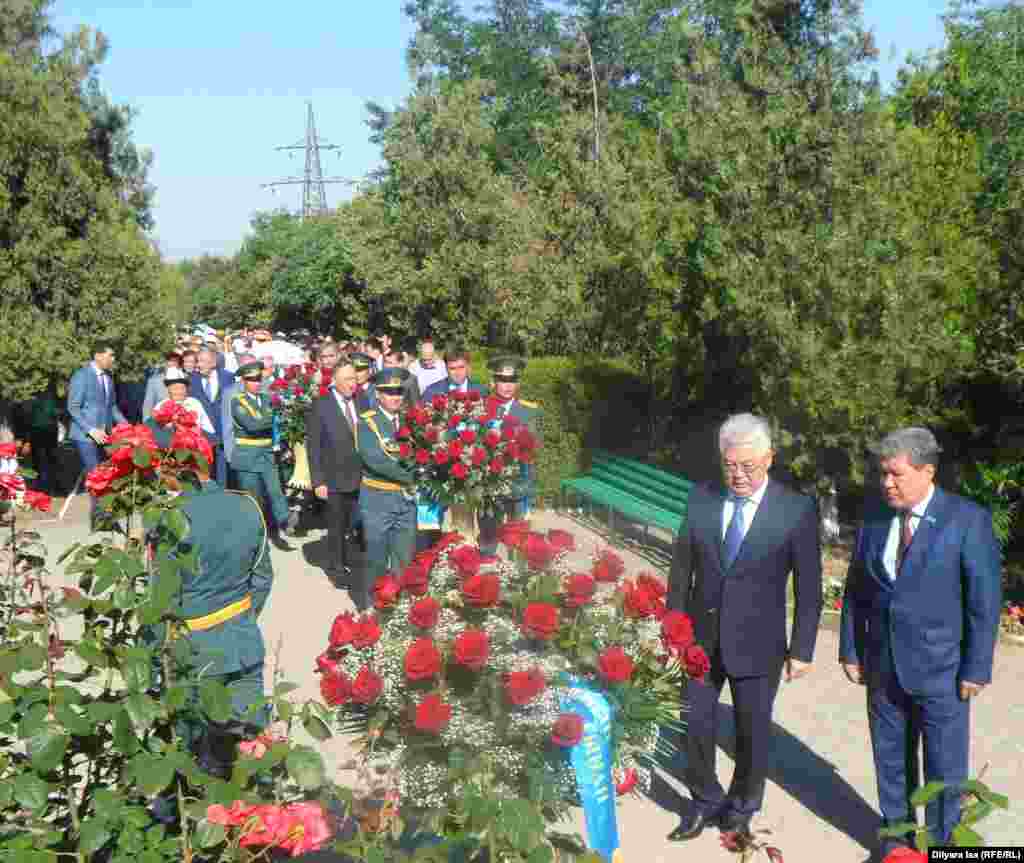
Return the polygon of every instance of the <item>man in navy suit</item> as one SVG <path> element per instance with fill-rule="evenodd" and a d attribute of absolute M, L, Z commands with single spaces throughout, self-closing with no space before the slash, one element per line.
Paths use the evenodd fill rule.
<path fill-rule="evenodd" d="M 916 772 L 916 742 L 923 739 L 924 780 L 956 784 L 968 778 L 969 702 L 990 681 L 1001 602 L 1000 553 L 988 512 L 970 501 L 937 488 L 934 483 L 940 448 L 931 432 L 923 428 L 905 428 L 887 435 L 873 450 L 878 459 L 884 504 L 869 512 L 860 529 L 847 580 L 842 613 L 839 658 L 850 681 L 867 687 L 868 716 L 882 818 L 886 825 L 913 820 L 908 800 L 918 778 L 908 775 L 908 767 Z M 951 788 L 926 806 L 926 825 L 937 843 L 947 844 L 960 815 L 959 793 Z M 902 841 L 884 840 L 883 855 Z"/>
<path fill-rule="evenodd" d="M 215 479 L 222 488 L 227 486 L 227 464 L 223 443 L 223 419 L 222 402 L 224 395 L 234 383 L 234 376 L 217 366 L 217 352 L 205 347 L 199 353 L 197 359 L 197 371 L 193 373 L 190 385 L 190 395 L 195 398 L 202 404 L 214 427 L 214 434 L 210 437 L 215 456 Z"/>
<path fill-rule="evenodd" d="M 436 395 L 446 395 L 453 390 L 472 391 L 477 391 L 483 396 L 487 396 L 487 387 L 470 379 L 470 356 L 468 351 L 460 347 L 446 349 L 444 359 L 447 371 L 447 376 L 426 387 L 422 394 L 422 401 L 428 401 Z"/>
<path fill-rule="evenodd" d="M 696 641 L 707 649 L 711 668 L 705 680 L 686 683 L 687 781 L 694 803 L 668 838 L 673 841 L 693 839 L 709 824 L 749 834 L 751 817 L 762 807 L 770 749 L 773 705 L 783 669 L 788 682 L 810 671 L 822 604 L 822 573 L 817 508 L 813 499 L 796 493 L 768 477 L 773 458 L 771 431 L 766 421 L 749 413 L 729 417 L 719 430 L 719 448 L 725 485 L 697 486 L 690 492 L 687 521 L 677 537 L 669 580 L 669 607 L 691 615 Z M 727 794 L 718 781 L 715 768 L 719 696 L 726 679 L 730 685 L 736 724 L 735 771 Z M 795 601 L 792 631 L 787 643 L 786 620 L 787 585 L 792 571 Z"/>
<path fill-rule="evenodd" d="M 71 378 L 67 402 L 67 408 L 70 419 L 70 431 L 69 436 L 77 451 L 84 471 L 90 471 L 106 459 L 103 447 L 114 424 L 126 421 L 116 402 L 114 383 L 110 373 L 115 361 L 115 354 L 111 345 L 101 342 L 93 349 L 93 361 L 77 370 Z M 95 529 L 95 498 L 90 496 L 90 524 Z"/>

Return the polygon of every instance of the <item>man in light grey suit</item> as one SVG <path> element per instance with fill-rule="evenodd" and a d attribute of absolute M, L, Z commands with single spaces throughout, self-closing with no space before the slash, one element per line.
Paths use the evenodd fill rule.
<path fill-rule="evenodd" d="M 78 452 L 84 471 L 88 472 L 106 459 L 106 454 L 102 448 L 113 425 L 126 421 L 116 402 L 113 380 L 110 373 L 115 361 L 114 349 L 107 343 L 98 343 L 93 350 L 93 361 L 77 370 L 72 377 L 69 388 L 67 408 L 70 419 L 70 439 Z M 90 519 L 92 527 L 96 527 L 95 500 L 91 498 Z"/>

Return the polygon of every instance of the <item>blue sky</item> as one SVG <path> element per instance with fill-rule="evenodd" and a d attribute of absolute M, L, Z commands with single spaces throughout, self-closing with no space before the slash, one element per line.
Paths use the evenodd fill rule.
<path fill-rule="evenodd" d="M 326 154 L 322 167 L 326 176 L 362 177 L 379 163 L 379 151 L 367 139 L 365 103 L 368 99 L 387 105 L 398 104 L 409 90 L 403 52 L 413 29 L 401 12 L 402 0 L 269 2 L 142 0 L 88 2 L 56 1 L 52 9 L 57 30 L 67 32 L 82 24 L 102 30 L 110 42 L 110 52 L 101 72 L 101 83 L 115 102 L 133 106 L 139 112 L 134 127 L 134 141 L 155 151 L 151 180 L 156 185 L 155 236 L 168 259 L 235 252 L 243 240 L 253 211 L 283 206 L 297 210 L 301 201 L 301 186 L 281 186 L 274 195 L 259 184 L 303 173 L 302 152 L 277 153 L 274 147 L 301 142 L 305 132 L 305 101 L 313 102 L 320 138 L 343 147 L 338 154 Z M 879 66 L 883 81 L 890 81 L 908 51 L 920 52 L 941 45 L 943 0 L 864 0 L 866 23 L 874 30 L 881 53 Z M 327 186 L 331 206 L 351 194 L 347 186 Z"/>

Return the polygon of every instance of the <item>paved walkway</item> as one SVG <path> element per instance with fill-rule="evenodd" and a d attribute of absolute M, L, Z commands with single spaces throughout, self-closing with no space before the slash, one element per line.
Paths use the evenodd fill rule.
<path fill-rule="evenodd" d="M 781 687 L 775 710 L 773 760 L 760 826 L 773 830 L 772 841 L 782 850 L 786 863 L 863 862 L 875 843 L 877 802 L 865 714 L 864 690 L 846 683 L 837 662 L 837 637 L 826 625 L 820 634 L 812 676 Z M 318 566 L 326 551 L 325 534 L 315 528 L 289 552 L 273 551 L 276 582 L 261 622 L 268 644 L 268 679 L 275 662 L 287 679 L 299 684 L 296 699 L 319 697 L 313 659 L 324 647 L 334 615 L 352 607 L 345 592 L 334 589 Z M 1024 751 L 1024 649 L 1002 644 L 997 650 L 995 681 L 974 704 L 972 716 L 972 774 L 988 765 L 985 779 L 993 789 L 1010 796 L 1012 809 L 984 821 L 980 831 L 992 845 L 1024 845 Z M 704 861 L 737 859 L 720 848 L 717 831 L 707 831 L 698 839 L 684 845 L 669 844 L 663 837 L 676 826 L 679 781 L 670 775 L 656 783 L 652 799 L 630 798 L 621 802 L 619 812 L 624 859 L 629 863 L 656 863 L 686 859 Z M 50 546 L 52 562 L 71 542 L 85 538 L 85 500 L 75 500 L 64 522 L 34 522 Z M 539 528 L 563 527 L 576 533 L 581 562 L 592 547 L 604 544 L 596 534 L 560 515 L 544 512 L 534 519 Z M 724 750 L 719 764 L 724 785 L 732 768 L 732 723 L 726 710 Z M 348 757 L 344 741 L 337 740 L 323 747 L 330 764 L 339 765 Z M 631 573 L 652 567 L 629 550 L 624 554 Z M 583 832 L 583 819 L 577 815 L 573 829 Z"/>

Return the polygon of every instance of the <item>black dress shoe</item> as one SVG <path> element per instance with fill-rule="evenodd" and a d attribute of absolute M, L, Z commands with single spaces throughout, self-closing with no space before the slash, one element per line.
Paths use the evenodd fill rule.
<path fill-rule="evenodd" d="M 707 826 L 716 826 L 719 822 L 716 814 L 706 814 L 695 807 L 691 812 L 686 815 L 682 816 L 680 824 L 667 836 L 668 841 L 686 841 L 698 837 Z"/>

